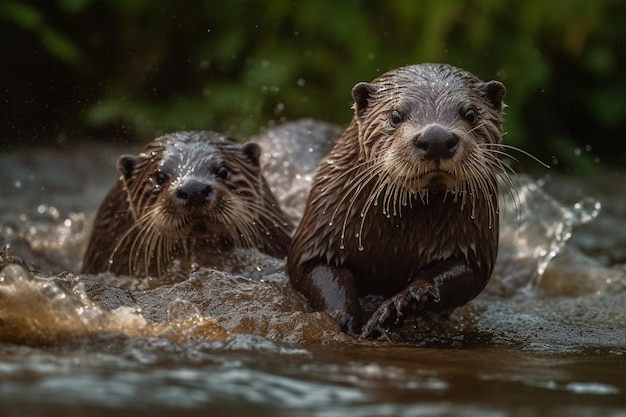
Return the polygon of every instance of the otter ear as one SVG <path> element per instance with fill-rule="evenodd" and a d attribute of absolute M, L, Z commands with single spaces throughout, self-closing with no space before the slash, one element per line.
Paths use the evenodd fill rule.
<path fill-rule="evenodd" d="M 123 155 L 118 158 L 116 163 L 116 167 L 121 173 L 125 181 L 128 182 L 130 181 L 132 177 L 136 167 L 142 159 L 141 157 L 134 155 Z"/>
<path fill-rule="evenodd" d="M 248 142 L 242 145 L 241 149 L 246 158 L 255 166 L 260 166 L 259 160 L 261 153 L 261 146 L 256 143 L 252 142 Z"/>
<path fill-rule="evenodd" d="M 358 117 L 362 117 L 367 108 L 368 104 L 368 99 L 377 91 L 377 87 L 375 85 L 363 82 L 362 82 L 355 85 L 352 90 L 352 96 L 354 100 L 354 109 Z"/>
<path fill-rule="evenodd" d="M 491 103 L 496 110 L 502 110 L 503 104 L 503 99 L 506 93 L 506 88 L 501 82 L 497 81 L 490 81 L 488 82 L 482 83 L 479 85 L 479 89 L 484 92 L 484 93 Z"/>

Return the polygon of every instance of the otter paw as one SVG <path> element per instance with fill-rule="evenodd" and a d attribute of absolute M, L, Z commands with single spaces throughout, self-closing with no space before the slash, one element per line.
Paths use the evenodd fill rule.
<path fill-rule="evenodd" d="M 437 301 L 439 297 L 437 289 L 430 284 L 413 285 L 383 302 L 373 314 L 363 328 L 360 337 L 362 339 L 373 337 L 374 335 L 379 334 L 384 338 L 388 338 L 387 333 L 389 327 L 394 326 L 396 327 L 402 324 L 404 316 L 412 314 L 422 308 L 430 299 Z"/>
<path fill-rule="evenodd" d="M 360 326 L 359 320 L 354 316 L 344 311 L 339 312 L 335 312 L 330 314 L 333 319 L 337 322 L 343 332 L 349 335 L 354 336 L 359 334 L 358 330 Z"/>

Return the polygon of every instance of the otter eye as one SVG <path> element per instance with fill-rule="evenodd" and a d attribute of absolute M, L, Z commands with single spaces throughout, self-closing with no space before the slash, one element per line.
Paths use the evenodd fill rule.
<path fill-rule="evenodd" d="M 476 123 L 476 113 L 474 109 L 470 108 L 464 113 L 463 117 L 468 123 L 472 124 L 472 125 Z"/>
<path fill-rule="evenodd" d="M 216 172 L 216 175 L 225 180 L 229 180 L 230 178 L 231 173 L 229 169 L 227 167 L 223 166 L 222 166 L 218 168 Z"/>
<path fill-rule="evenodd" d="M 169 175 L 164 172 L 160 171 L 159 171 L 154 174 L 153 179 L 154 182 L 156 186 L 161 186 L 165 184 L 168 180 L 169 179 Z"/>
<path fill-rule="evenodd" d="M 404 119 L 402 115 L 399 111 L 395 110 L 391 112 L 391 121 L 393 125 L 397 125 L 401 123 L 403 120 Z"/>

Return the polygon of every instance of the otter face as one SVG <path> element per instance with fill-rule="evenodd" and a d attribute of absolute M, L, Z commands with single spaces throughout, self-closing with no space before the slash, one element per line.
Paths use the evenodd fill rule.
<path fill-rule="evenodd" d="M 501 163 L 498 158 L 498 146 L 501 142 L 502 112 L 505 87 L 498 81 L 482 82 L 470 74 L 455 67 L 421 65 L 396 69 L 386 74 L 371 83 L 358 83 L 353 90 L 354 106 L 361 139 L 363 158 L 378 166 L 381 176 L 389 176 L 389 183 L 399 184 L 401 189 L 411 193 L 424 193 L 429 190 L 442 189 L 458 193 L 484 184 L 467 184 L 475 178 L 484 178 L 481 172 L 488 173 L 487 166 L 500 167 Z"/>
<path fill-rule="evenodd" d="M 149 266 L 154 259 L 158 260 L 156 272 L 161 274 L 166 263 L 180 253 L 189 253 L 226 250 L 235 247 L 263 247 L 269 228 L 279 223 L 278 218 L 271 217 L 272 212 L 265 207 L 266 187 L 259 166 L 260 148 L 256 143 L 240 144 L 229 138 L 210 132 L 181 132 L 156 139 L 148 145 L 138 155 L 123 155 L 118 159 L 117 166 L 122 175 L 121 180 L 132 215 L 132 222 L 118 240 L 110 260 L 115 261 L 117 254 L 128 254 L 130 271 L 134 273 L 148 273 Z M 282 228 L 287 226 L 280 221 Z"/>
<path fill-rule="evenodd" d="M 107 270 L 119 274 L 162 276 L 166 272 L 187 270 L 193 265 L 212 266 L 223 258 L 224 252 L 234 248 L 255 248 L 272 256 L 285 257 L 290 240 L 290 223 L 278 205 L 262 175 L 260 167 L 260 147 L 253 142 L 242 144 L 219 133 L 207 131 L 190 131 L 164 135 L 150 142 L 137 155 L 122 155 L 116 163 L 121 176 L 100 206 L 83 264 L 83 270 L 91 273 Z"/>
<path fill-rule="evenodd" d="M 117 166 L 122 174 L 137 221 L 149 223 L 152 229 L 175 238 L 188 237 L 198 238 L 217 237 L 238 241 L 247 233 L 240 230 L 233 236 L 221 236 L 234 228 L 233 224 L 254 222 L 256 211 L 249 208 L 262 204 L 260 192 L 262 179 L 259 165 L 260 147 L 254 143 L 239 144 L 231 140 L 211 141 L 177 141 L 174 135 L 167 137 L 167 146 L 161 146 L 159 151 L 147 150 L 137 155 L 123 155 L 118 160 Z M 247 227 L 240 224 L 239 230 Z"/>

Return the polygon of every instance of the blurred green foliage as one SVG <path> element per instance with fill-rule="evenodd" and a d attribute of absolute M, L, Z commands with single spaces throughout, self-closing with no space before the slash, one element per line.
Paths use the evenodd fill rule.
<path fill-rule="evenodd" d="M 30 140 L 45 141 L 61 137 L 112 138 L 137 138 L 144 141 L 166 131 L 185 129 L 215 129 L 243 138 L 277 122 L 309 116 L 346 125 L 351 117 L 351 88 L 357 81 L 370 80 L 393 67 L 422 62 L 446 62 L 472 71 L 482 79 L 499 79 L 507 85 L 506 142 L 526 149 L 550 163 L 557 158 L 563 165 L 592 170 L 595 158 L 616 163 L 626 162 L 626 152 L 621 139 L 626 129 L 626 75 L 624 71 L 626 3 L 616 0 L 464 0 L 369 0 L 249 1 L 50 0 L 46 2 L 6 0 L 0 6 L 0 40 L 6 60 L 2 67 L 2 143 Z"/>

